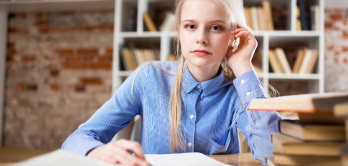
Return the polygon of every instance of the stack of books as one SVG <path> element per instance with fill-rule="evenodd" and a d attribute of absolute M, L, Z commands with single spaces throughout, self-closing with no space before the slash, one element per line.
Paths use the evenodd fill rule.
<path fill-rule="evenodd" d="M 282 121 L 280 121 L 280 133 L 272 133 L 272 143 L 274 147 L 273 151 L 274 155 L 273 157 L 267 157 L 266 160 L 268 165 L 294 165 L 323 166 L 344 165 L 343 161 L 348 161 L 347 157 L 343 151 L 347 143 L 347 129 L 344 124 L 346 120 L 337 116 L 341 114 L 335 112 L 345 112 L 344 116 L 348 117 L 348 102 L 348 93 L 328 93 L 326 94 L 313 94 L 286 96 L 267 99 L 253 99 L 250 104 L 248 110 L 266 110 L 287 111 L 294 112 L 296 116 L 284 117 Z M 345 111 L 335 111 L 340 108 Z"/>
<path fill-rule="evenodd" d="M 346 166 L 347 164 L 348 166 L 348 102 L 345 102 L 337 104 L 334 107 L 334 113 L 336 117 L 340 117 L 340 118 L 344 119 L 345 126 L 346 140 L 346 144 L 344 148 L 343 148 L 341 152 L 342 152 L 342 156 L 341 161 L 342 165 Z"/>

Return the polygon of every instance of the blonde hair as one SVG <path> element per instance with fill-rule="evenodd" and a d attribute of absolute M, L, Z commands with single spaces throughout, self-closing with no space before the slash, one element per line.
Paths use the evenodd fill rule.
<path fill-rule="evenodd" d="M 180 92 L 181 90 L 183 71 L 184 73 L 184 64 L 185 58 L 181 54 L 180 50 L 181 50 L 179 38 L 177 39 L 176 54 L 178 56 L 180 56 L 180 61 L 174 82 L 171 92 L 169 104 L 169 135 L 170 147 L 173 152 L 179 152 L 179 146 L 182 150 L 186 150 L 186 142 L 185 137 L 180 127 L 182 110 L 182 101 Z M 242 0 L 213 0 L 225 13 L 231 21 L 231 26 L 235 26 L 238 25 L 245 28 L 250 29 L 247 25 L 245 18 L 245 15 Z M 182 7 L 186 0 L 176 0 L 176 8 L 175 12 L 176 20 L 176 25 L 180 26 L 180 14 L 182 10 Z M 231 68 L 227 64 L 225 59 L 220 63 L 223 69 L 224 75 L 232 79 L 236 78 L 233 73 Z"/>

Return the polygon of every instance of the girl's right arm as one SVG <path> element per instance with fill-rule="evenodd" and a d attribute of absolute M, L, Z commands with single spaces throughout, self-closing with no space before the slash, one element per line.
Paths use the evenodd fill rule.
<path fill-rule="evenodd" d="M 107 156 L 117 156 L 116 159 L 120 156 L 128 156 L 128 158 L 132 159 L 131 155 L 126 151 L 131 150 L 139 160 L 145 161 L 141 147 L 136 144 L 138 143 L 122 140 L 123 141 L 109 143 L 116 133 L 128 125 L 135 115 L 141 114 L 142 106 L 142 98 L 144 83 L 146 83 L 147 71 L 147 64 L 143 64 L 134 72 L 127 79 L 117 90 L 113 96 L 100 108 L 94 113 L 90 119 L 81 125 L 79 127 L 74 133 L 69 136 L 62 146 L 62 149 L 82 155 L 87 155 L 91 157 L 102 159 L 105 161 L 110 161 L 110 158 L 105 157 L 105 153 L 110 154 Z M 113 161 L 121 162 L 118 159 Z"/>

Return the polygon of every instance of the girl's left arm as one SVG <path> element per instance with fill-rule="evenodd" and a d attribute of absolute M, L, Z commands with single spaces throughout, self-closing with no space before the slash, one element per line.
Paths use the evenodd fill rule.
<path fill-rule="evenodd" d="M 230 48 L 227 55 L 227 62 L 229 66 L 233 71 L 237 78 L 233 82 L 238 94 L 241 105 L 238 121 L 237 119 L 237 126 L 245 136 L 254 158 L 261 161 L 265 165 L 265 156 L 271 156 L 273 155 L 271 151 L 273 147 L 271 143 L 271 133 L 279 133 L 279 124 L 280 116 L 274 111 L 248 111 L 247 108 L 249 107 L 250 101 L 254 98 L 265 98 L 266 96 L 260 83 L 253 69 L 251 61 L 253 55 L 257 47 L 257 42 L 251 32 L 245 28 L 239 28 L 231 32 L 234 38 L 240 38 L 240 42 L 237 50 L 233 52 Z"/>
<path fill-rule="evenodd" d="M 249 107 L 250 101 L 254 98 L 264 98 L 266 97 L 261 85 L 254 71 L 253 70 L 246 72 L 234 80 L 233 83 L 237 91 L 240 101 L 240 110 L 235 113 L 239 113 L 236 126 L 241 130 L 244 135 L 247 142 L 250 148 L 254 159 L 260 160 L 265 165 L 265 156 L 273 156 L 272 150 L 273 146 L 271 143 L 271 133 L 279 133 L 279 120 L 281 120 L 280 116 L 274 111 L 263 111 L 259 110 L 255 111 L 250 111 L 246 109 Z"/>

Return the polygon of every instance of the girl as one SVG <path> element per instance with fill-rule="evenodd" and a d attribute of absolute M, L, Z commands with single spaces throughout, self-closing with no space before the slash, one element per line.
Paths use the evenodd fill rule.
<path fill-rule="evenodd" d="M 83 124 L 71 135 L 67 139 L 63 145 L 63 149 L 112 163 L 119 163 L 127 165 L 150 165 L 145 161 L 144 154 L 157 154 L 183 152 L 200 152 L 206 154 L 224 154 L 239 153 L 239 147 L 237 127 L 242 131 L 246 138 L 254 158 L 264 162 L 264 156 L 270 156 L 272 147 L 269 134 L 278 132 L 278 122 L 280 118 L 276 112 L 256 111 L 250 111 L 246 110 L 252 98 L 264 98 L 265 96 L 251 63 L 252 57 L 257 46 L 257 42 L 248 28 L 246 24 L 241 0 L 178 0 L 176 7 L 176 14 L 178 30 L 178 55 L 181 55 L 179 62 L 152 62 L 141 65 L 117 90 L 110 100 L 105 103 L 88 121 Z M 128 124 L 132 118 L 139 114 L 142 118 L 142 130 L 140 143 L 123 140 L 110 142 L 114 135 Z M 237 38 L 241 39 L 239 46 Z M 132 156 L 129 151 L 133 152 Z"/>

